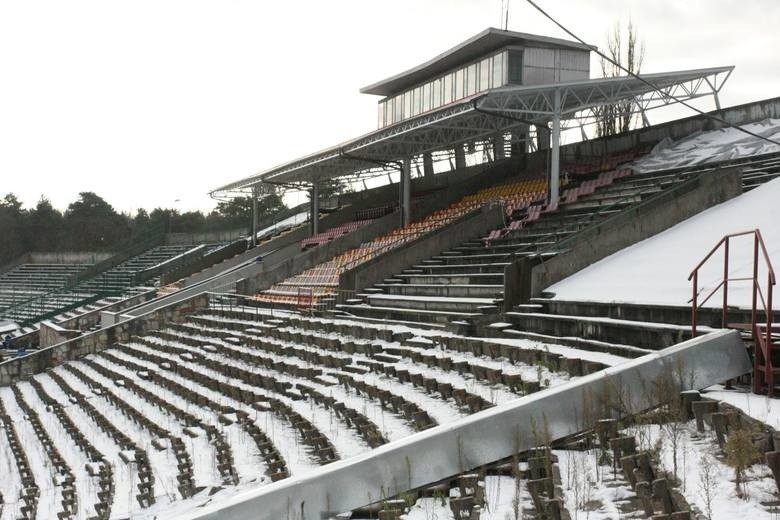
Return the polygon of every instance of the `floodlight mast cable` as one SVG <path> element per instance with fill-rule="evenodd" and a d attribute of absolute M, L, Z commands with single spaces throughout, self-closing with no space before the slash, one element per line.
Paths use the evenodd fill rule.
<path fill-rule="evenodd" d="M 775 145 L 780 146 L 780 142 L 753 132 L 742 127 L 731 123 L 719 117 L 703 111 L 693 106 L 685 101 L 670 94 L 665 93 L 659 87 L 635 73 L 629 70 L 621 64 L 594 47 L 588 44 L 578 36 L 560 23 L 532 0 L 525 0 L 530 4 L 544 16 L 565 32 L 570 36 L 582 44 L 587 46 L 594 52 L 632 77 L 647 85 L 657 92 L 677 102 L 703 116 L 751 136 L 768 142 Z"/>

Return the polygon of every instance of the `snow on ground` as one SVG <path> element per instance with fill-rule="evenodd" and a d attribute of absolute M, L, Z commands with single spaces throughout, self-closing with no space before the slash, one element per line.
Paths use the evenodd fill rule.
<path fill-rule="evenodd" d="M 531 509 L 533 505 L 531 497 L 527 490 L 526 481 L 504 476 L 486 476 L 484 482 L 485 505 L 480 515 L 480 520 L 510 520 L 518 518 L 524 518 L 523 510 Z M 454 517 L 446 497 L 440 496 L 438 497 L 422 498 L 416 501 L 407 513 L 400 518 L 406 520 L 452 520 Z M 451 496 L 458 496 L 458 490 L 456 488 L 450 491 Z"/>
<path fill-rule="evenodd" d="M 703 482 L 710 481 L 712 488 L 709 494 L 712 512 L 711 520 L 754 519 L 775 519 L 778 515 L 770 512 L 760 503 L 775 501 L 776 486 L 769 470 L 764 464 L 756 464 L 747 471 L 746 495 L 744 499 L 737 497 L 734 481 L 734 471 L 723 462 L 713 432 L 709 431 L 704 434 L 696 433 L 694 422 L 689 422 L 680 430 L 679 445 L 677 456 L 679 485 L 678 489 L 690 504 L 707 514 L 707 493 Z M 665 432 L 657 424 L 636 428 L 637 436 L 646 435 L 648 444 L 653 445 L 659 438 L 662 442 L 658 461 L 664 470 L 671 472 L 674 465 L 674 454 L 671 447 L 670 434 Z"/>
<path fill-rule="evenodd" d="M 61 503 L 60 488 L 53 485 L 55 474 L 50 460 L 26 416 L 19 406 L 10 387 L 0 387 L 0 394 L 8 414 L 12 418 L 20 443 L 24 447 L 31 471 L 40 491 L 38 503 L 38 518 L 57 518 L 57 512 L 62 510 Z"/>
<path fill-rule="evenodd" d="M 776 430 L 780 430 L 780 400 L 763 395 L 754 394 L 748 389 L 743 389 L 725 390 L 722 385 L 715 385 L 705 390 L 704 395 L 709 398 L 725 402 L 739 409 L 752 418 L 764 423 Z"/>
<path fill-rule="evenodd" d="M 556 450 L 552 452 L 557 456 L 565 505 L 573 520 L 617 520 L 622 516 L 617 504 L 634 495 L 633 490 L 629 486 L 616 482 L 610 478 L 608 482 L 604 480 L 604 476 L 613 477 L 611 468 L 598 465 L 599 450 L 576 451 L 568 450 Z"/>
<path fill-rule="evenodd" d="M 709 209 L 661 233 L 618 252 L 549 287 L 547 291 L 555 293 L 555 299 L 568 300 L 641 303 L 687 306 L 692 294 L 692 284 L 687 280 L 691 271 L 724 235 L 759 228 L 762 233 L 770 259 L 780 262 L 780 227 L 778 223 L 778 208 L 780 204 L 780 179 L 776 179 L 738 197 Z M 744 277 L 752 275 L 753 238 L 749 236 L 735 239 L 730 244 L 730 277 Z M 723 273 L 723 255 L 720 251 L 714 255 L 699 275 L 700 296 L 704 297 L 721 281 Z M 729 306 L 750 307 L 752 299 L 749 282 L 732 282 L 729 291 Z M 723 303 L 719 292 L 708 302 L 707 306 L 718 306 Z M 763 268 L 760 273 L 763 287 L 766 285 L 766 272 Z"/>
<path fill-rule="evenodd" d="M 721 161 L 776 152 L 780 152 L 780 146 L 768 142 L 746 134 L 734 128 L 723 128 L 725 129 L 694 133 L 675 142 L 667 138 L 656 145 L 651 153 L 634 162 L 631 167 L 640 172 L 648 172 Z M 761 136 L 780 141 L 780 119 L 768 119 L 763 121 L 741 126 Z"/>
<path fill-rule="evenodd" d="M 21 488 L 21 481 L 13 454 L 7 437 L 4 430 L 0 430 L 0 474 L 4 477 L 0 479 L 0 492 L 5 503 L 5 507 L 0 507 L 0 520 L 14 520 L 19 517 L 20 512 L 19 509 L 23 504 L 19 499 L 19 492 Z"/>

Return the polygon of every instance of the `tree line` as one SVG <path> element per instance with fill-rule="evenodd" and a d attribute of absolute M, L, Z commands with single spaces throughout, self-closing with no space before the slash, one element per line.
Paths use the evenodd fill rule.
<path fill-rule="evenodd" d="M 134 215 L 118 212 L 100 196 L 92 192 L 81 192 L 76 200 L 69 204 L 65 212 L 54 208 L 48 198 L 42 197 L 33 208 L 25 208 L 14 193 L 6 194 L 0 201 L 0 235 L 2 242 L 0 249 L 0 265 L 31 251 L 110 251 L 115 250 L 133 241 L 142 240 L 155 234 L 173 232 L 193 233 L 230 230 L 240 228 L 248 229 L 251 224 L 252 201 L 250 197 L 240 197 L 219 203 L 215 209 L 208 213 L 197 211 L 180 212 L 169 208 L 156 208 L 150 211 L 139 209 Z M 258 201 L 258 214 L 260 219 L 286 208 L 279 193 L 271 192 Z"/>

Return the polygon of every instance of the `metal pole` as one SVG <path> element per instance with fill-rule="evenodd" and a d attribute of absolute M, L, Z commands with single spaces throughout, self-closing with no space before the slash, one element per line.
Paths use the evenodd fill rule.
<path fill-rule="evenodd" d="M 728 307 L 729 265 L 729 238 L 726 237 L 724 248 L 724 262 L 723 287 L 722 328 L 728 328 L 728 323 L 727 311 Z"/>
<path fill-rule="evenodd" d="M 757 322 L 757 308 L 758 276 L 758 265 L 759 247 L 758 236 L 754 234 L 754 243 L 753 274 L 752 301 L 752 325 L 755 329 Z"/>
<path fill-rule="evenodd" d="M 552 137 L 551 164 L 550 187 L 550 204 L 554 204 L 558 202 L 559 198 L 560 182 L 560 123 L 561 101 L 561 94 L 559 89 L 556 89 L 554 95 L 554 101 Z"/>
<path fill-rule="evenodd" d="M 411 222 L 411 203 L 410 199 L 411 169 L 411 157 L 405 157 L 403 160 L 403 167 L 401 175 L 400 190 L 400 199 L 402 218 L 402 226 L 408 226 Z"/>
<path fill-rule="evenodd" d="M 698 288 L 698 270 L 695 270 L 693 277 L 693 284 L 692 307 L 692 335 L 694 338 L 697 334 L 697 320 L 698 300 L 697 296 Z"/>
<path fill-rule="evenodd" d="M 754 248 L 753 269 L 752 292 L 751 325 L 751 332 L 753 336 L 754 349 L 753 386 L 754 393 L 759 393 L 763 384 L 767 382 L 767 374 L 771 365 L 770 353 L 768 347 L 765 352 L 761 343 L 760 332 L 757 328 L 757 288 L 758 258 L 758 236 L 754 233 Z M 762 375 L 760 367 L 762 361 L 765 371 Z"/>

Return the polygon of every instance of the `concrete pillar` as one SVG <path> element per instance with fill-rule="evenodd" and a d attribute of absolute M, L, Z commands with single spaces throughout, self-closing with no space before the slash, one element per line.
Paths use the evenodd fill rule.
<path fill-rule="evenodd" d="M 251 245 L 253 246 L 257 245 L 257 239 L 258 211 L 258 205 L 259 189 L 255 185 L 252 189 L 252 196 L 251 237 Z"/>
<path fill-rule="evenodd" d="M 454 149 L 455 157 L 455 166 L 456 170 L 466 169 L 465 149 L 462 143 L 455 145 Z"/>
<path fill-rule="evenodd" d="M 317 234 L 319 231 L 318 227 L 319 213 L 319 184 L 315 180 L 309 192 L 310 201 L 309 208 L 310 230 L 312 236 Z"/>
<path fill-rule="evenodd" d="M 429 177 L 434 175 L 434 171 L 433 164 L 432 155 L 429 151 L 428 153 L 423 154 L 423 169 L 425 177 Z"/>
<path fill-rule="evenodd" d="M 560 181 L 560 121 L 561 99 L 560 90 L 556 90 L 554 98 L 554 112 L 553 119 L 550 170 L 550 203 L 557 203 L 559 199 Z"/>
<path fill-rule="evenodd" d="M 503 134 L 499 134 L 494 137 L 492 141 L 493 153 L 494 160 L 498 161 L 505 158 L 505 139 Z"/>
<path fill-rule="evenodd" d="M 407 157 L 403 159 L 403 166 L 400 178 L 400 201 L 402 222 L 401 222 L 402 226 L 406 226 L 411 223 L 411 157 Z"/>

